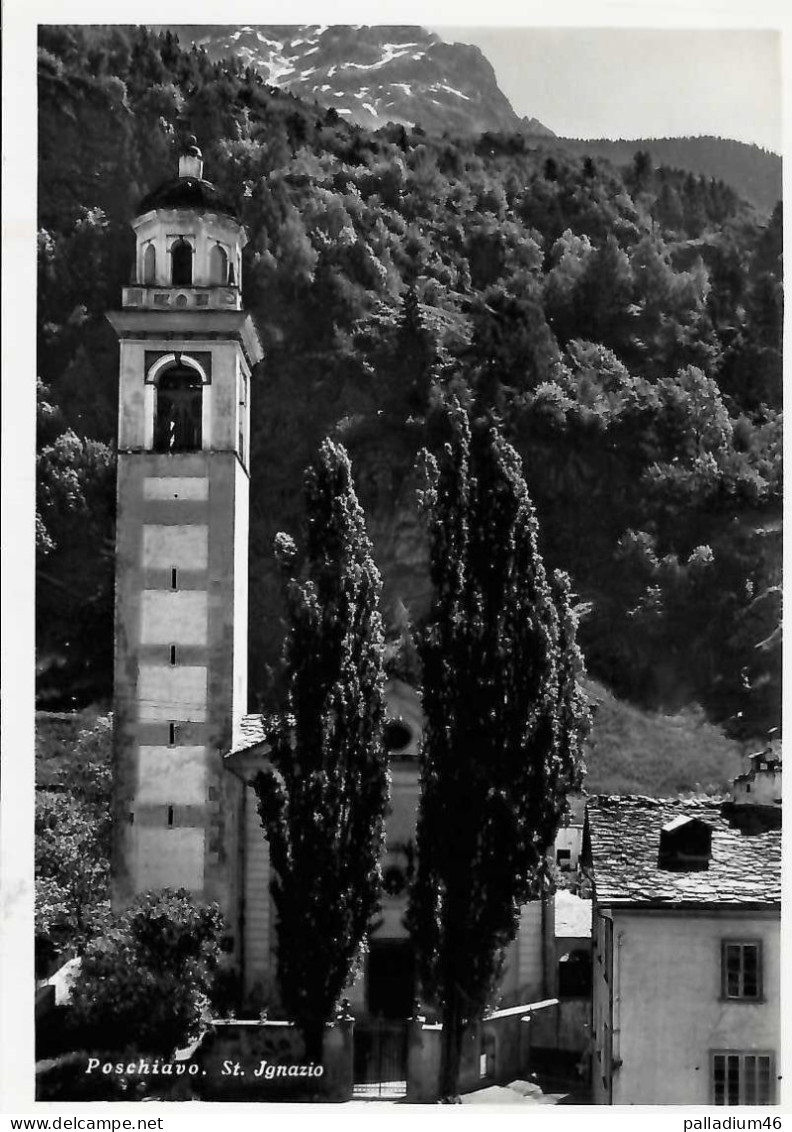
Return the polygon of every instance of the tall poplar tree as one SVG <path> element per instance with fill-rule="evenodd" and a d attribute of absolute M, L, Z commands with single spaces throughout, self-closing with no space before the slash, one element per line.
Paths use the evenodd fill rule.
<path fill-rule="evenodd" d="M 580 752 L 590 716 L 577 679 L 582 668 L 566 577 L 547 578 L 537 546 L 537 524 L 518 456 L 491 421 L 472 424 L 456 402 L 449 409 L 450 436 L 438 460 L 424 452 L 428 483 L 422 500 L 428 521 L 433 602 L 421 643 L 425 723 L 417 836 L 418 869 L 407 914 L 419 961 L 424 992 L 436 1001 L 443 1026 L 440 1092 L 446 1099 L 457 1095 L 462 1043 L 466 1028 L 484 1013 L 496 984 L 506 946 L 516 935 L 520 905 L 536 893 L 545 853 L 554 838 L 570 790 L 579 785 L 582 769 Z"/>
<path fill-rule="evenodd" d="M 307 537 L 304 567 L 298 576 L 296 546 L 288 535 L 276 536 L 276 552 L 283 574 L 289 626 L 284 651 L 288 682 L 288 714 L 275 725 L 270 736 L 271 761 L 254 782 L 275 874 L 271 890 L 277 910 L 278 976 L 284 1009 L 305 1035 L 307 1057 L 320 1061 L 324 1028 L 348 982 L 380 894 L 380 860 L 389 790 L 387 759 L 382 740 L 384 716 L 383 631 L 378 605 L 382 586 L 353 484 L 349 458 L 343 447 L 325 439 L 316 461 L 306 472 Z"/>

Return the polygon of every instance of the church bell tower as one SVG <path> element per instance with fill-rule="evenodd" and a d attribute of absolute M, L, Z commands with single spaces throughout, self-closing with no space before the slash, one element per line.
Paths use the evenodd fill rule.
<path fill-rule="evenodd" d="M 240 877 L 240 782 L 223 768 L 222 756 L 230 747 L 234 725 L 247 709 L 247 589 L 250 373 L 263 354 L 251 317 L 241 307 L 241 253 L 247 237 L 233 210 L 203 176 L 202 155 L 192 137 L 179 163 L 179 176 L 145 197 L 132 224 L 136 237 L 135 281 L 123 290 L 122 309 L 108 316 L 120 340 L 116 579 L 115 696 L 115 839 L 113 869 L 114 903 L 122 908 L 139 891 L 186 887 L 199 899 L 219 901 L 229 920 L 237 948 Z"/>

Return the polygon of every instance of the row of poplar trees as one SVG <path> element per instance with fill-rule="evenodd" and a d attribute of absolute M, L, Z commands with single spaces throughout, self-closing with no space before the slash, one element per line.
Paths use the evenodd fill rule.
<path fill-rule="evenodd" d="M 579 683 L 582 667 L 567 577 L 546 575 L 538 548 L 537 523 L 517 454 L 492 420 L 474 420 L 454 401 L 445 412 L 446 439 L 438 455 L 421 453 L 425 476 L 421 502 L 428 528 L 433 596 L 427 620 L 417 635 L 425 722 L 420 759 L 421 789 L 416 838 L 417 866 L 406 912 L 425 1000 L 434 1003 L 442 1024 L 441 1097 L 457 1097 L 465 1031 L 483 1015 L 494 995 L 505 948 L 516 934 L 520 905 L 537 893 L 546 851 L 554 838 L 569 793 L 580 785 L 589 714 Z M 302 565 L 293 539 L 282 534 L 275 539 L 289 613 L 285 650 L 289 705 L 270 733 L 271 757 L 255 784 L 274 869 L 272 892 L 277 912 L 278 976 L 283 1006 L 304 1034 L 307 1057 L 320 1061 L 325 1023 L 332 1019 L 360 957 L 380 896 L 380 866 L 389 793 L 388 757 L 384 744 L 384 633 L 379 607 L 381 584 L 344 447 L 327 439 L 306 475 L 307 534 Z"/>

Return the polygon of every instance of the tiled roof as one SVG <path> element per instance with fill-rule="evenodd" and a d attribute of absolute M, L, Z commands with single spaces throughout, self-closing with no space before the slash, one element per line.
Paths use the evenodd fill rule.
<path fill-rule="evenodd" d="M 268 737 L 277 720 L 276 715 L 248 714 L 235 719 L 232 744 L 230 749 L 225 757 L 243 752 L 268 741 Z"/>
<path fill-rule="evenodd" d="M 734 827 L 722 812 L 722 801 L 709 799 L 675 800 L 625 796 L 599 797 L 590 800 L 587 806 L 587 837 L 597 901 L 602 904 L 657 904 L 683 907 L 699 905 L 781 906 L 781 830 L 777 829 L 748 833 Z M 712 828 L 711 858 L 707 870 L 680 872 L 657 868 L 660 827 L 680 816 L 700 819 Z"/>

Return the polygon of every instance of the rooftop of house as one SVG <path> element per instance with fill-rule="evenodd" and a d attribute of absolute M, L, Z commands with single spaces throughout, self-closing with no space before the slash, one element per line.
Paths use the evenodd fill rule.
<path fill-rule="evenodd" d="M 748 760 L 749 765 L 748 770 L 736 777 L 734 782 L 744 782 L 753 780 L 761 776 L 768 775 L 773 776 L 782 774 L 782 759 L 772 750 L 766 750 L 749 755 Z"/>
<path fill-rule="evenodd" d="M 591 934 L 591 900 L 581 897 L 570 891 L 559 889 L 555 895 L 554 909 L 555 913 L 555 938 L 589 938 Z"/>
<path fill-rule="evenodd" d="M 606 905 L 643 905 L 677 907 L 781 907 L 781 829 L 742 824 L 733 805 L 723 799 L 676 800 L 628 796 L 599 796 L 588 801 L 584 851 L 587 869 L 592 873 L 597 902 Z M 697 819 L 691 831 L 705 824 L 712 833 L 705 859 L 681 856 L 679 867 L 659 866 L 661 830 L 666 829 L 665 839 L 677 837 L 691 819 Z"/>

